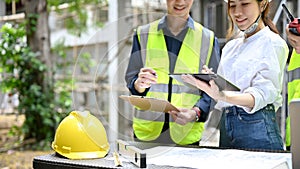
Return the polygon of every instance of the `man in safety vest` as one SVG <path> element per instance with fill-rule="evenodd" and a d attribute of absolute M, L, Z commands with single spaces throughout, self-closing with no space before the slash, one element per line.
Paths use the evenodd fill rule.
<path fill-rule="evenodd" d="M 290 32 L 287 27 L 287 35 L 289 42 L 294 49 L 291 56 L 288 68 L 288 87 L 287 85 L 288 91 L 288 105 L 292 99 L 295 99 L 300 98 L 300 36 L 295 35 Z M 290 138 L 290 118 L 289 115 L 287 119 L 286 130 L 286 146 L 287 150 L 289 150 L 291 145 Z"/>
<path fill-rule="evenodd" d="M 143 141 L 184 145 L 191 144 L 199 144 L 204 127 L 204 123 L 212 106 L 213 102 L 209 96 L 199 90 L 190 88 L 177 81 L 168 76 L 171 73 L 200 73 L 204 64 L 217 71 L 220 58 L 219 49 L 219 45 L 214 33 L 193 20 L 189 13 L 194 0 L 167 0 L 167 14 L 160 19 L 149 24 L 138 27 L 133 38 L 133 44 L 130 58 L 125 78 L 128 88 L 133 95 L 152 97 L 167 100 L 179 108 L 186 108 L 186 112 L 179 112 L 172 116 L 168 113 L 156 112 L 147 112 L 136 109 L 133 119 L 133 127 L 135 140 Z"/>

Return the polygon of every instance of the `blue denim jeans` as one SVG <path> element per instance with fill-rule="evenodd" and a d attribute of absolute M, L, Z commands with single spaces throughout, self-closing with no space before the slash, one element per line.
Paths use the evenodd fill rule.
<path fill-rule="evenodd" d="M 220 125 L 220 147 L 229 148 L 254 149 L 277 150 L 283 150 L 283 142 L 280 133 L 278 125 L 276 121 L 274 106 L 272 105 L 267 105 L 267 106 L 253 114 L 249 114 L 241 108 L 234 106 L 225 108 L 224 107 Z"/>

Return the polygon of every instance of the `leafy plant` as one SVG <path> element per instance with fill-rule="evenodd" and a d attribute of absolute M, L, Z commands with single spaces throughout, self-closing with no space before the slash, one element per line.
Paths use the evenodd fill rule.
<path fill-rule="evenodd" d="M 36 1 L 31 1 L 25 0 L 25 5 L 26 21 L 22 24 L 6 24 L 1 28 L 0 47 L 0 74 L 4 77 L 0 84 L 0 89 L 3 92 L 18 92 L 20 103 L 18 108 L 19 112 L 25 114 L 26 119 L 20 131 L 14 127 L 10 134 L 22 134 L 26 136 L 21 138 L 35 138 L 38 143 L 42 143 L 36 148 L 49 147 L 49 142 L 53 140 L 56 128 L 61 120 L 65 117 L 70 110 L 72 102 L 70 95 L 73 83 L 72 76 L 68 76 L 70 72 L 66 72 L 66 67 L 73 62 L 66 61 L 65 47 L 63 42 L 58 43 L 51 51 L 51 57 L 55 56 L 56 59 L 53 64 L 45 65 L 45 61 L 49 55 L 43 50 L 46 48 L 39 48 L 39 41 L 29 41 L 38 39 L 37 32 L 41 33 L 43 36 L 50 33 L 44 30 L 38 30 L 40 25 L 39 21 L 44 20 L 39 17 L 47 15 L 39 15 L 49 12 L 49 10 L 54 8 L 59 14 L 62 10 L 58 9 L 61 4 L 68 4 L 67 14 L 70 14 L 65 21 L 68 31 L 78 36 L 83 32 L 87 30 L 87 9 L 82 7 L 88 4 L 95 6 L 107 5 L 108 0 L 45 0 L 39 4 L 40 11 L 30 5 L 37 5 Z M 82 72 L 88 72 L 84 64 L 92 65 L 92 62 L 83 61 L 81 65 Z M 55 75 L 64 71 L 65 77 L 54 80 Z M 85 59 L 90 59 L 90 55 L 85 53 L 81 57 Z M 43 4 L 47 4 L 48 11 L 44 11 Z M 11 0 L 6 0 L 7 3 L 11 3 Z M 63 61 L 59 63 L 60 57 Z M 46 75 L 54 75 L 49 77 Z M 44 144 L 48 144 L 46 147 Z"/>
<path fill-rule="evenodd" d="M 56 12 L 61 13 L 62 13 L 62 10 L 58 7 L 63 4 L 68 4 L 68 8 L 67 8 L 65 13 L 69 13 L 68 14 L 67 18 L 66 16 L 64 21 L 67 29 L 70 33 L 80 37 L 82 33 L 87 31 L 87 27 L 88 13 L 87 15 L 88 10 L 84 7 L 87 5 L 90 5 L 94 7 L 96 6 L 101 7 L 99 6 L 104 6 L 108 4 L 108 0 L 47 0 L 49 8 L 55 9 Z M 97 22 L 94 24 L 98 26 L 103 26 L 103 23 Z"/>
<path fill-rule="evenodd" d="M 19 93 L 20 104 L 18 108 L 19 113 L 24 113 L 26 118 L 21 130 L 25 137 L 25 138 L 35 138 L 38 142 L 43 140 L 49 142 L 53 139 L 56 127 L 59 123 L 66 115 L 70 110 L 71 104 L 70 92 L 63 90 L 55 90 L 62 85 L 68 83 L 62 83 L 58 81 L 54 83 L 49 82 L 53 79 L 48 79 L 44 77 L 47 67 L 37 58 L 38 54 L 33 52 L 27 45 L 25 36 L 26 36 L 24 25 L 19 25 L 5 24 L 1 29 L 0 52 L 0 73 L 4 75 L 3 81 L 0 84 L 0 89 L 4 92 L 14 91 Z M 41 86 L 40 79 L 46 79 L 47 84 L 42 84 L 48 87 Z"/>

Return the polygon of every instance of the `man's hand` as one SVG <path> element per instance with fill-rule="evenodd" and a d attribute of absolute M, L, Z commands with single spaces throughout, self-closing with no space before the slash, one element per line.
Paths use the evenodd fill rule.
<path fill-rule="evenodd" d="M 287 25 L 286 29 L 288 40 L 291 46 L 295 49 L 296 53 L 300 54 L 300 36 L 298 36 L 294 34 L 292 34 L 289 30 L 288 26 Z"/>
<path fill-rule="evenodd" d="M 169 112 L 176 123 L 180 124 L 181 125 L 185 125 L 190 122 L 195 122 L 196 116 L 196 111 L 191 109 L 183 108 L 178 108 L 179 110 L 179 112 L 175 111 L 169 111 Z"/>
<path fill-rule="evenodd" d="M 140 93 L 142 93 L 146 90 L 145 89 L 150 87 L 152 83 L 153 84 L 156 84 L 157 82 L 157 76 L 155 70 L 154 70 L 150 68 L 141 68 L 137 79 L 134 84 L 135 89 Z"/>

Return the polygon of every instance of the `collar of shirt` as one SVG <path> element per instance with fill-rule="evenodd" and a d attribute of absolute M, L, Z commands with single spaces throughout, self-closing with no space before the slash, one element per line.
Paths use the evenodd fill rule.
<path fill-rule="evenodd" d="M 158 25 L 158 30 L 160 30 L 166 28 L 167 28 L 167 15 L 163 16 Z M 186 29 L 187 27 L 193 29 L 193 30 L 195 29 L 194 26 L 194 21 L 191 17 L 190 15 L 187 20 L 187 24 L 185 26 Z"/>
<path fill-rule="evenodd" d="M 265 35 L 266 33 L 270 31 L 270 28 L 267 26 L 265 26 L 265 27 L 256 33 L 251 36 L 247 38 L 244 37 L 244 42 L 249 42 L 253 41 L 258 38 Z"/>

